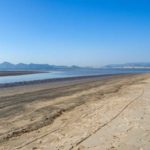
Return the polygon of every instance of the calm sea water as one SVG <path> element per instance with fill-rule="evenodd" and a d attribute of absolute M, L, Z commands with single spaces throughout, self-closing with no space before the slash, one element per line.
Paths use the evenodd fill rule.
<path fill-rule="evenodd" d="M 53 72 L 43 73 L 27 75 L 12 76 L 4 77 L 0 77 L 0 84 L 10 83 L 21 82 L 30 81 L 41 80 L 48 79 L 61 78 L 74 77 L 83 76 L 100 75 L 118 74 L 133 73 L 149 73 L 150 71 L 150 69 L 88 69 L 84 70 L 79 70 L 69 71 Z"/>

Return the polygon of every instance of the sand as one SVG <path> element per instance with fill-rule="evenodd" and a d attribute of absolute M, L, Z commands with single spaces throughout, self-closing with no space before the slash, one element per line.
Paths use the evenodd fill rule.
<path fill-rule="evenodd" d="M 40 150 L 113 150 L 149 150 L 150 144 L 150 126 L 149 128 L 150 120 L 150 74 L 135 74 L 131 75 L 120 75 L 104 77 L 85 78 L 43 83 L 39 83 L 32 85 L 17 86 L 4 88 L 0 88 L 0 150 L 13 150 L 17 149 L 26 150 L 31 150 L 35 149 Z"/>

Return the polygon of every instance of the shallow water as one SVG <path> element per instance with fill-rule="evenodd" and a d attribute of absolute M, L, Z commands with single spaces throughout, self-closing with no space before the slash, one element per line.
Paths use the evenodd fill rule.
<path fill-rule="evenodd" d="M 26 75 L 10 76 L 4 77 L 0 77 L 0 84 L 11 83 L 19 82 L 30 81 L 41 80 L 48 79 L 61 78 L 74 77 L 83 76 L 100 75 L 118 74 L 133 73 L 146 73 L 150 72 L 150 69 L 86 69 L 80 70 L 82 69 L 75 69 L 77 70 L 69 71 L 59 71 L 44 73 L 34 74 Z"/>

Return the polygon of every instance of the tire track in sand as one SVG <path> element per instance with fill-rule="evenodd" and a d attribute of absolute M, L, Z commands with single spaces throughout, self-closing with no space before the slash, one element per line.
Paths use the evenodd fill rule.
<path fill-rule="evenodd" d="M 132 100 L 122 108 L 119 112 L 120 113 L 118 113 L 111 119 L 107 122 L 105 123 L 94 131 L 94 132 L 90 134 L 84 138 L 83 138 L 68 150 L 72 150 L 76 148 L 82 143 L 92 136 L 93 135 L 95 134 L 100 130 L 112 122 L 120 116 L 128 107 L 140 98 L 144 95 L 144 87 L 143 89 L 142 87 L 141 92 L 137 97 Z"/>

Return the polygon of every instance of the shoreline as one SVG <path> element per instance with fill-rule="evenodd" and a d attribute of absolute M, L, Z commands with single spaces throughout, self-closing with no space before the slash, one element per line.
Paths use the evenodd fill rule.
<path fill-rule="evenodd" d="M 42 73 L 46 73 L 43 71 L 44 72 L 40 71 L 0 71 L 0 77 L 4 77 L 13 76 L 24 75 L 33 74 Z"/>

